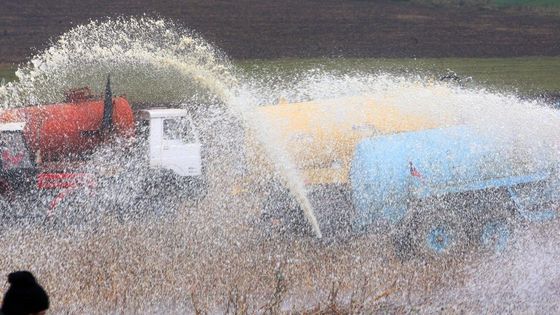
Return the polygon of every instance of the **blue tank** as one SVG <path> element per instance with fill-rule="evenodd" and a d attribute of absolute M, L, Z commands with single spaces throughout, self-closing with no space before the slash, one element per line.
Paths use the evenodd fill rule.
<path fill-rule="evenodd" d="M 494 187 L 514 187 L 519 184 L 543 180 L 550 176 L 549 172 L 525 168 L 521 169 L 518 161 L 512 158 L 505 143 L 500 144 L 478 133 L 474 129 L 464 126 L 434 129 L 369 138 L 359 142 L 354 153 L 350 173 L 350 180 L 353 202 L 356 213 L 354 225 L 358 230 L 373 224 L 383 226 L 397 223 L 405 217 L 409 201 L 454 193 L 481 190 Z"/>

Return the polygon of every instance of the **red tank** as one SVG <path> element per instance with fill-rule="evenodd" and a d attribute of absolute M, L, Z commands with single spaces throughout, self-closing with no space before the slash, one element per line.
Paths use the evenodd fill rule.
<path fill-rule="evenodd" d="M 42 161 L 46 162 L 60 160 L 67 158 L 79 158 L 101 143 L 106 138 L 103 134 L 102 125 L 104 110 L 104 99 L 95 99 L 90 96 L 84 95 L 83 91 L 77 90 L 80 92 L 67 94 L 67 102 L 63 103 L 11 109 L 0 112 L 0 123 L 11 122 L 25 122 L 24 136 L 30 149 L 36 155 L 39 149 Z M 134 119 L 131 107 L 127 100 L 122 97 L 112 98 L 112 133 L 117 136 L 130 137 L 134 136 Z"/>

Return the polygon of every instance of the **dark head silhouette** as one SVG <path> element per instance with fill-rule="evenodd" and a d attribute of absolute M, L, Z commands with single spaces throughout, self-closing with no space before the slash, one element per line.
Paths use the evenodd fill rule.
<path fill-rule="evenodd" d="M 4 296 L 1 309 L 2 315 L 19 315 L 44 314 L 49 307 L 49 299 L 47 294 L 43 288 L 38 284 L 34 276 L 28 271 L 17 271 L 8 275 L 8 282 L 10 286 Z"/>

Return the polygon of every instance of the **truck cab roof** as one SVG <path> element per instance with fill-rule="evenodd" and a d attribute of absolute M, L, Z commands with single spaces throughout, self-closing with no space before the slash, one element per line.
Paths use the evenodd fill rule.
<path fill-rule="evenodd" d="M 174 108 L 152 108 L 150 109 L 144 109 L 139 111 L 139 117 L 143 119 L 161 118 L 176 117 L 188 117 L 188 111 L 184 109 Z"/>
<path fill-rule="evenodd" d="M 25 123 L 23 122 L 10 122 L 6 123 L 0 123 L 0 131 L 21 131 L 24 129 L 25 125 Z"/>

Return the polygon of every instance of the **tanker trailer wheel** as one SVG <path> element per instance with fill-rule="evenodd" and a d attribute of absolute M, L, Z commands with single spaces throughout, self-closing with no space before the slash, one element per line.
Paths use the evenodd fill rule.
<path fill-rule="evenodd" d="M 437 260 L 462 255 L 466 248 L 468 241 L 466 233 L 459 217 L 454 212 L 444 208 L 437 208 L 433 209 L 422 209 L 416 212 L 406 219 L 404 223 L 400 225 L 400 230 L 396 233 L 398 237 L 394 240 L 396 255 L 401 259 L 420 258 L 432 260 Z"/>
<path fill-rule="evenodd" d="M 512 231 L 511 225 L 504 219 L 491 219 L 483 223 L 480 233 L 480 245 L 483 251 L 495 254 L 499 254 L 505 251 L 511 241 L 511 237 Z"/>
<path fill-rule="evenodd" d="M 456 232 L 454 227 L 445 222 L 437 222 L 439 223 L 429 225 L 426 230 L 423 231 L 424 235 L 423 246 L 425 247 L 424 250 L 431 254 L 442 254 L 446 251 L 449 251 L 456 241 Z"/>
<path fill-rule="evenodd" d="M 513 206 L 508 199 L 507 192 L 502 189 L 481 191 L 473 195 L 470 211 L 471 215 L 469 220 L 471 227 L 469 237 L 474 249 L 482 254 L 499 254 L 505 251 L 511 242 L 513 231 L 513 224 L 515 213 Z"/>

